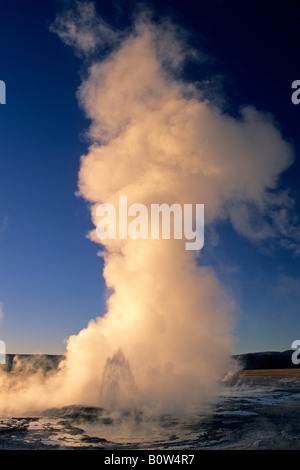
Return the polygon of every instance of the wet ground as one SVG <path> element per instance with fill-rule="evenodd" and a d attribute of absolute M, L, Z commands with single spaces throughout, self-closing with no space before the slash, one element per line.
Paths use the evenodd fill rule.
<path fill-rule="evenodd" d="M 244 377 L 229 380 L 223 384 L 218 397 L 205 412 L 197 411 L 187 416 L 164 415 L 156 417 L 147 416 L 141 412 L 124 413 L 110 412 L 95 407 L 73 406 L 57 409 L 46 410 L 40 416 L 12 417 L 0 417 L 0 449 L 104 449 L 108 450 L 119 449 L 191 449 L 195 450 L 208 449 L 274 449 L 285 450 L 300 449 L 300 377 Z"/>

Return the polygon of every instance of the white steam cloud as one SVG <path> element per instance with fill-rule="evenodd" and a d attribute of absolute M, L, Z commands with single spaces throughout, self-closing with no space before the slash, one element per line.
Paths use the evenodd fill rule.
<path fill-rule="evenodd" d="M 50 31 L 57 33 L 63 42 L 73 47 L 76 54 L 80 56 L 86 56 L 92 53 L 97 49 L 106 47 L 116 42 L 118 38 L 118 34 L 112 30 L 96 12 L 95 5 L 91 2 L 81 2 L 77 0 L 74 3 L 73 9 L 65 11 L 63 15 L 59 15 L 50 27 Z"/>
<path fill-rule="evenodd" d="M 293 157 L 291 148 L 283 139 L 271 117 L 250 106 L 241 109 L 239 118 L 229 116 L 203 98 L 200 89 L 177 79 L 186 58 L 196 54 L 188 48 L 177 28 L 166 22 L 160 25 L 154 24 L 147 15 L 140 15 L 128 35 L 116 34 L 96 13 L 92 3 L 78 3 L 75 11 L 65 13 L 57 18 L 52 29 L 78 53 L 86 56 L 104 45 L 114 46 L 109 54 L 93 60 L 78 93 L 80 103 L 91 122 L 89 133 L 92 143 L 87 154 L 82 156 L 79 177 L 79 193 L 90 205 L 93 222 L 97 226 L 96 207 L 101 203 L 117 204 L 120 195 L 126 195 L 129 203 L 205 204 L 205 224 L 228 218 L 237 231 L 247 237 L 256 240 L 290 235 L 287 215 L 291 201 L 287 194 L 275 192 L 281 173 L 291 165 Z M 45 407 L 79 403 L 111 407 L 148 406 L 159 411 L 183 410 L 192 405 L 202 405 L 216 390 L 219 382 L 229 369 L 232 350 L 235 306 L 216 277 L 212 268 L 205 267 L 197 265 L 195 253 L 186 251 L 183 240 L 113 240 L 103 240 L 104 276 L 107 286 L 114 293 L 108 298 L 106 315 L 90 322 L 86 329 L 68 339 L 66 360 L 58 373 L 42 383 L 36 373 L 25 386 L 23 382 L 13 387 L 1 387 L 1 409 Z M 96 243 L 100 242 L 94 231 L 88 235 Z"/>

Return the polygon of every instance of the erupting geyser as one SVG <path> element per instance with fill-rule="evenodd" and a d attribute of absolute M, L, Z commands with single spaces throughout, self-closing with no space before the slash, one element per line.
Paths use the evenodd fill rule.
<path fill-rule="evenodd" d="M 86 155 L 82 156 L 79 177 L 79 193 L 90 205 L 93 222 L 97 226 L 97 207 L 105 202 L 116 207 L 120 196 L 126 196 L 129 204 L 140 203 L 149 209 L 151 204 L 205 204 L 205 226 L 226 218 L 239 233 L 252 238 L 261 238 L 280 229 L 269 208 L 285 203 L 281 196 L 268 193 L 277 186 L 278 177 L 291 163 L 292 153 L 269 117 L 251 107 L 244 107 L 238 119 L 227 115 L 203 98 L 201 87 L 181 81 L 178 77 L 187 58 L 196 55 L 181 39 L 180 31 L 168 22 L 158 25 L 151 22 L 148 15 L 140 15 L 128 35 L 115 33 L 96 13 L 93 4 L 76 2 L 76 12 L 59 15 L 52 28 L 68 44 L 74 46 L 78 54 L 90 56 L 88 73 L 78 92 L 79 101 L 91 123 L 89 134 L 92 143 Z M 195 405 L 200 406 L 216 392 L 219 382 L 228 371 L 231 361 L 235 303 L 227 294 L 211 268 L 201 265 L 201 253 L 185 250 L 185 240 L 109 239 L 99 240 L 95 230 L 88 235 L 93 241 L 103 246 L 104 276 L 110 294 L 105 315 L 94 320 L 82 331 L 68 340 L 66 359 L 57 374 L 44 381 L 34 376 L 22 387 L 10 388 L 8 376 L 1 390 L 1 407 L 10 409 L 26 407 L 39 408 L 77 403 L 114 408 L 146 407 L 159 411 L 181 411 Z M 263 217 L 259 229 L 251 224 L 252 207 Z M 269 210 L 269 220 L 263 218 Z"/>
<path fill-rule="evenodd" d="M 118 350 L 112 357 L 107 359 L 103 372 L 100 399 L 101 404 L 107 409 L 114 409 L 118 408 L 119 404 L 128 402 L 128 406 L 131 408 L 134 404 L 135 400 L 137 406 L 138 393 L 129 363 L 125 358 L 121 350 Z"/>

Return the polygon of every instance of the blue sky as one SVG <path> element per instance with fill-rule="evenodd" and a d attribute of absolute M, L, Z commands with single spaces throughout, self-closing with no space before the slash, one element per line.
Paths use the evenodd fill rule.
<path fill-rule="evenodd" d="M 76 94 L 84 69 L 84 63 L 48 29 L 63 4 L 52 0 L 39 1 L 3 0 L 1 6 L 0 29 L 0 79 L 5 81 L 7 89 L 7 105 L 0 105 L 0 299 L 4 316 L 0 321 L 0 339 L 5 340 L 8 352 L 25 353 L 63 353 L 65 346 L 64 340 L 84 328 L 90 320 L 104 313 L 106 293 L 102 273 L 102 260 L 97 255 L 98 247 L 85 237 L 92 225 L 86 203 L 76 195 L 80 155 L 87 151 L 88 143 L 84 136 L 89 124 L 78 104 Z M 294 147 L 295 161 L 292 167 L 282 175 L 281 188 L 289 190 L 295 201 L 293 212 L 295 219 L 299 212 L 300 138 L 299 134 L 300 108 L 291 102 L 291 83 L 300 78 L 300 66 L 297 34 L 299 7 L 293 2 L 274 2 L 272 7 L 254 2 L 197 1 L 181 1 L 150 2 L 157 16 L 166 14 L 190 32 L 190 40 L 194 47 L 204 50 L 210 58 L 205 64 L 191 66 L 185 70 L 186 79 L 193 81 L 213 76 L 226 101 L 227 111 L 234 115 L 241 104 L 249 104 L 273 114 L 283 135 Z M 206 233 L 202 262 L 212 266 L 239 306 L 236 328 L 236 352 L 290 349 L 291 342 L 300 336 L 300 273 L 296 239 L 294 249 L 285 249 L 279 239 L 253 243 L 237 234 L 227 222 Z M 95 2 L 99 13 L 117 28 L 124 28 L 130 21 L 136 1 Z"/>

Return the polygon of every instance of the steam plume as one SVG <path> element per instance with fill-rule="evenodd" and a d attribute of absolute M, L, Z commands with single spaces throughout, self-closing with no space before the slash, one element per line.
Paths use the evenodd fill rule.
<path fill-rule="evenodd" d="M 201 90 L 178 79 L 185 60 L 196 54 L 187 47 L 176 27 L 168 22 L 158 25 L 151 22 L 148 15 L 140 15 L 128 35 L 116 35 L 96 14 L 91 4 L 77 2 L 77 13 L 60 15 L 52 27 L 63 40 L 83 55 L 94 54 L 88 73 L 78 92 L 79 101 L 91 123 L 89 134 L 92 143 L 87 154 L 82 156 L 79 177 L 79 194 L 90 204 L 92 220 L 97 226 L 96 207 L 101 203 L 110 203 L 117 206 L 119 195 L 127 195 L 128 204 L 176 203 L 204 203 L 206 225 L 228 218 L 239 233 L 256 240 L 281 236 L 286 227 L 275 208 L 289 206 L 289 196 L 275 192 L 280 175 L 292 162 L 292 150 L 282 138 L 271 117 L 250 106 L 241 109 L 239 118 L 231 117 L 204 99 Z M 234 304 L 218 280 L 212 268 L 200 266 L 193 252 L 186 251 L 182 240 L 107 240 L 102 241 L 105 265 L 103 274 L 108 288 L 113 292 L 108 301 L 105 315 L 94 320 L 77 335 L 68 339 L 66 361 L 58 374 L 40 385 L 30 384 L 23 395 L 27 407 L 36 405 L 38 396 L 38 406 L 79 403 L 119 407 L 147 405 L 159 410 L 182 410 L 191 405 L 201 405 L 216 391 L 219 381 L 228 370 L 233 346 Z M 105 43 L 113 49 L 100 60 L 94 52 Z M 88 236 L 96 243 L 100 242 L 93 230 Z M 14 397 L 22 395 L 17 389 L 10 402 L 13 406 Z M 260 224 L 251 223 L 259 214 Z"/>

